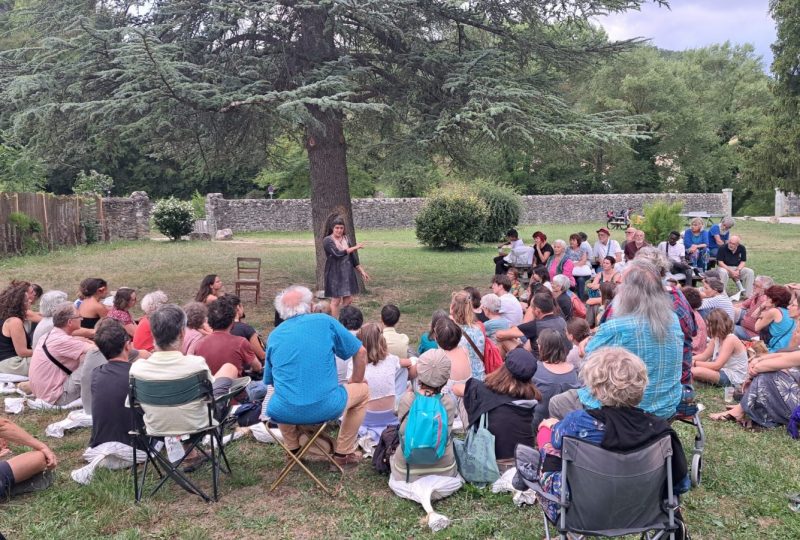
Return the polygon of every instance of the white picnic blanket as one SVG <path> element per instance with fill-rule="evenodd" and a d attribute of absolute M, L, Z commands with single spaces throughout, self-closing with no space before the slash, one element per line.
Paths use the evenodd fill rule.
<path fill-rule="evenodd" d="M 89 464 L 73 471 L 69 474 L 73 480 L 83 485 L 88 485 L 91 481 L 97 467 L 102 466 L 109 469 L 114 470 L 127 468 L 133 466 L 133 447 L 119 442 L 108 442 L 99 445 L 93 448 L 87 448 L 82 456 Z M 137 463 L 144 463 L 146 459 L 146 453 L 143 451 L 138 451 L 136 457 Z"/>
<path fill-rule="evenodd" d="M 4 402 L 5 408 L 5 412 L 9 414 L 19 414 L 24 411 L 25 405 L 34 410 L 62 410 L 77 409 L 82 407 L 82 403 L 80 398 L 63 406 L 59 406 L 48 403 L 40 399 L 31 399 L 23 397 L 19 398 L 5 398 Z"/>
<path fill-rule="evenodd" d="M 0 383 L 15 383 L 24 382 L 29 380 L 28 376 L 12 374 L 0 373 Z"/>
<path fill-rule="evenodd" d="M 45 434 L 50 437 L 57 438 L 63 438 L 65 430 L 92 426 L 92 416 L 86 413 L 84 409 L 70 411 L 65 419 L 51 424 L 46 427 Z"/>
<path fill-rule="evenodd" d="M 432 501 L 444 498 L 459 490 L 464 482 L 460 476 L 450 477 L 432 475 L 423 477 L 410 483 L 395 479 L 390 476 L 389 487 L 394 493 L 401 497 L 417 502 L 422 505 L 427 514 L 428 526 L 433 532 L 437 532 L 447 527 L 451 522 L 448 517 L 433 511 Z"/>

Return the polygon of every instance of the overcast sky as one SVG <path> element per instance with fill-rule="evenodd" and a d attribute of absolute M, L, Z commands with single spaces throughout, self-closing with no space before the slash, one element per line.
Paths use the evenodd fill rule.
<path fill-rule="evenodd" d="M 669 0 L 670 10 L 651 3 L 645 4 L 641 11 L 631 11 L 597 19 L 612 39 L 624 39 L 634 37 L 651 38 L 653 44 L 659 48 L 679 51 L 727 41 L 736 44 L 752 43 L 757 54 L 761 56 L 765 71 L 769 71 L 772 55 L 770 47 L 775 38 L 774 22 L 768 12 L 768 0 Z"/>

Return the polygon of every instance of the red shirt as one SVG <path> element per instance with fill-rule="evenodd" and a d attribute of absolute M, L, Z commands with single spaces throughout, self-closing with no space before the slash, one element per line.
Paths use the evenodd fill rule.
<path fill-rule="evenodd" d="M 196 343 L 193 354 L 204 358 L 211 372 L 216 373 L 227 362 L 237 367 L 240 377 L 245 369 L 250 367 L 252 361 L 255 357 L 248 341 L 241 337 L 232 335 L 226 330 L 221 330 L 205 336 Z"/>
<path fill-rule="evenodd" d="M 146 316 L 141 318 L 133 337 L 133 347 L 137 350 L 146 350 L 152 352 L 155 347 L 150 325 L 149 320 Z"/>

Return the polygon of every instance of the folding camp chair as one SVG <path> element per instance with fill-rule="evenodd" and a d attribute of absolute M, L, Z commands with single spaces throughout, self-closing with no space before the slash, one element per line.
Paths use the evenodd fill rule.
<path fill-rule="evenodd" d="M 335 468 L 343 475 L 345 470 L 334 460 L 331 453 L 319 443 L 319 438 L 326 428 L 329 422 L 335 419 L 318 424 L 300 425 L 299 428 L 312 428 L 307 433 L 308 437 L 307 442 L 294 452 L 285 445 L 282 436 L 276 435 L 269 423 L 280 423 L 279 420 L 267 418 L 264 424 L 271 437 L 280 445 L 287 457 L 287 463 L 281 471 L 276 479 L 270 487 L 270 492 L 274 491 L 283 481 L 295 466 L 299 466 L 326 494 L 331 495 L 331 492 L 320 480 L 301 460 L 308 452 L 312 447 L 316 447 Z"/>
<path fill-rule="evenodd" d="M 531 474 L 531 468 L 527 464 L 534 449 L 518 444 L 515 453 L 519 475 L 527 486 L 534 491 L 541 502 L 549 501 L 559 506 L 558 530 L 561 538 L 566 539 L 568 534 L 612 537 L 636 534 L 653 540 L 666 537 L 674 540 L 678 525 L 675 514 L 679 499 L 674 495 L 671 461 L 672 452 L 670 436 L 666 435 L 644 448 L 626 453 L 612 452 L 580 439 L 569 437 L 563 438 L 561 491 L 560 498 L 545 492 Z M 551 539 L 549 522 L 545 514 L 544 521 L 546 538 Z"/>
<path fill-rule="evenodd" d="M 137 466 L 132 467 L 136 502 L 140 502 L 149 466 L 153 466 L 161 480 L 151 492 L 152 497 L 170 478 L 188 492 L 198 495 L 206 502 L 218 500 L 218 487 L 219 471 L 230 474 L 230 467 L 224 448 L 222 439 L 233 397 L 242 392 L 250 381 L 249 377 L 235 378 L 227 394 L 214 398 L 212 384 L 204 370 L 180 379 L 170 380 L 146 380 L 130 377 L 129 396 L 130 407 L 142 411 L 142 406 L 170 408 L 201 401 L 206 403 L 208 412 L 207 423 L 184 435 L 188 436 L 188 445 L 183 456 L 175 464 L 155 446 L 154 440 L 175 435 L 171 433 L 159 433 L 134 420 L 131 435 L 131 445 L 134 450 L 133 461 L 137 462 L 137 448 L 145 451 L 147 456 L 140 479 Z M 209 496 L 186 476 L 181 468 L 186 457 L 195 449 L 211 462 L 213 497 Z M 206 450 L 200 443 L 208 436 L 210 450 Z"/>
<path fill-rule="evenodd" d="M 255 292 L 255 303 L 258 304 L 260 296 L 260 282 L 261 258 L 255 257 L 237 257 L 237 274 L 235 282 L 235 291 L 236 295 L 241 297 L 241 290 L 251 290 Z"/>

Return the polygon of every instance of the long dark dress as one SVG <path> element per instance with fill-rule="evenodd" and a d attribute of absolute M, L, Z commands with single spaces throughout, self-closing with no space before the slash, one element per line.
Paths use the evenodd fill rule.
<path fill-rule="evenodd" d="M 355 268 L 360 264 L 356 250 L 349 254 L 345 251 L 339 249 L 330 234 L 323 239 L 323 247 L 326 255 L 325 274 L 325 298 L 337 298 L 355 295 L 359 292 L 359 288 Z"/>

